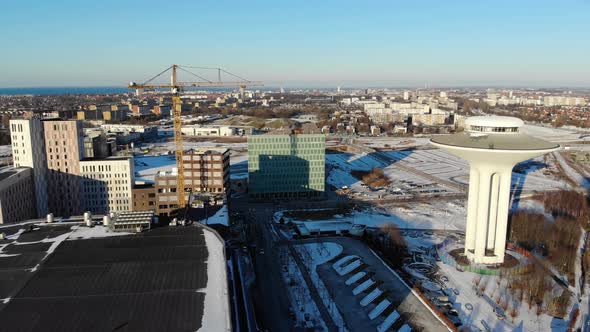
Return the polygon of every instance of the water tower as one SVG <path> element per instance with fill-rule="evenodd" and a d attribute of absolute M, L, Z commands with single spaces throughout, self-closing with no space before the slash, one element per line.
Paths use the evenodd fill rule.
<path fill-rule="evenodd" d="M 504 262 L 508 218 L 510 199 L 510 192 L 512 169 L 518 163 L 559 149 L 559 145 L 525 135 L 520 130 L 524 123 L 518 118 L 499 116 L 478 116 L 467 118 L 465 131 L 457 134 L 433 137 L 430 142 L 434 145 L 468 161 L 470 165 L 469 190 L 465 242 L 465 254 L 473 263 L 484 264 L 499 264 Z"/>

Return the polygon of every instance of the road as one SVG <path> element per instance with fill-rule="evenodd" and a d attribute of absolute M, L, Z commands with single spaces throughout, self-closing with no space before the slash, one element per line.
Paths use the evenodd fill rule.
<path fill-rule="evenodd" d="M 290 317 L 290 303 L 286 286 L 282 277 L 280 254 L 288 254 L 293 251 L 288 241 L 284 241 L 273 227 L 272 218 L 276 211 L 288 209 L 336 207 L 338 199 L 313 202 L 284 202 L 279 204 L 267 203 L 252 203 L 245 197 L 232 200 L 230 214 L 239 213 L 244 219 L 244 223 L 255 227 L 255 237 L 249 240 L 256 245 L 254 256 L 254 262 L 256 277 L 257 292 L 254 300 L 258 309 L 258 321 L 260 325 L 271 331 L 288 331 L 294 329 L 295 323 Z M 314 286 L 306 270 L 299 267 L 324 320 L 330 331 L 338 331 Z M 259 253 L 262 248 L 265 254 Z"/>
<path fill-rule="evenodd" d="M 256 252 L 253 254 L 256 277 L 256 289 L 254 302 L 256 302 L 259 324 L 270 331 L 288 331 L 292 329 L 294 325 L 293 320 L 289 317 L 290 303 L 286 293 L 282 290 L 287 289 L 282 278 L 279 261 L 279 251 L 275 249 L 275 244 L 270 228 L 268 227 L 274 213 L 271 204 L 249 204 L 244 200 L 233 201 L 232 208 L 233 212 L 241 212 L 245 219 L 245 223 L 253 226 L 256 230 L 256 237 L 252 240 L 256 245 Z M 264 249 L 264 254 L 259 254 L 260 249 Z"/>

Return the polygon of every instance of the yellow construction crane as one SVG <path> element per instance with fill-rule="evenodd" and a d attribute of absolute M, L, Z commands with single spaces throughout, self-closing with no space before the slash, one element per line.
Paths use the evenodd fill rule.
<path fill-rule="evenodd" d="M 183 155 L 184 151 L 183 146 L 182 132 L 181 109 L 182 104 L 180 96 L 180 92 L 185 88 L 212 87 L 239 87 L 242 96 L 246 86 L 262 86 L 264 83 L 257 81 L 250 81 L 229 72 L 221 68 L 196 67 L 192 66 L 180 66 L 174 64 L 150 79 L 143 83 L 129 82 L 128 89 L 135 89 L 138 95 L 146 89 L 171 89 L 172 96 L 173 110 L 174 136 L 176 161 L 178 173 L 177 178 L 177 185 L 178 205 L 181 209 L 185 207 L 184 164 Z M 190 69 L 209 70 L 216 70 L 219 79 L 216 81 L 209 80 L 189 70 Z M 200 79 L 200 81 L 192 82 L 178 82 L 178 71 L 182 71 Z M 171 72 L 171 77 L 170 84 L 157 84 L 152 82 L 167 72 Z M 237 81 L 221 81 L 222 74 L 229 75 Z"/>

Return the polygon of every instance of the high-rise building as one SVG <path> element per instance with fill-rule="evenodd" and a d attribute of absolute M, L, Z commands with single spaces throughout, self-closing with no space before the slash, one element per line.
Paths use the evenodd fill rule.
<path fill-rule="evenodd" d="M 130 211 L 133 207 L 132 194 L 132 188 L 134 181 L 134 163 L 132 158 L 126 157 L 110 157 L 105 159 L 88 159 L 80 161 L 80 170 L 82 198 L 82 205 L 83 211 L 89 211 L 96 214 L 106 214 L 112 212 Z"/>
<path fill-rule="evenodd" d="M 229 174 L 230 166 L 230 154 L 228 149 L 223 148 L 219 149 L 211 148 L 205 149 L 193 149 L 185 151 L 183 155 L 184 165 L 185 201 L 188 201 L 189 192 L 196 192 L 222 195 L 229 190 L 230 182 Z M 168 216 L 178 208 L 177 185 L 177 180 L 178 174 L 176 168 L 170 172 L 160 172 L 155 176 L 156 206 L 156 211 L 159 216 Z"/>
<path fill-rule="evenodd" d="M 222 148 L 218 149 L 210 148 L 205 149 L 192 149 L 187 151 L 183 154 L 185 186 L 192 191 L 200 192 L 225 193 L 229 188 L 230 153 L 228 149 Z"/>
<path fill-rule="evenodd" d="M 255 199 L 284 199 L 310 197 L 315 198 L 323 197 L 325 188 L 325 134 L 292 134 L 290 135 L 257 135 L 248 137 L 248 147 L 249 155 L 248 159 L 249 191 L 250 196 Z"/>
<path fill-rule="evenodd" d="M 50 212 L 58 216 L 79 215 L 88 210 L 98 214 L 132 209 L 132 195 L 131 190 L 134 180 L 133 159 L 112 157 L 106 159 L 92 158 L 84 159 L 84 155 L 102 157 L 108 145 L 103 134 L 85 141 L 81 121 L 75 120 L 64 121 L 59 119 L 40 120 L 33 118 L 29 120 L 11 120 L 10 124 L 15 166 L 30 167 L 33 173 L 34 197 L 29 192 L 28 199 L 36 205 L 37 216 L 41 217 Z"/>
<path fill-rule="evenodd" d="M 9 168 L 0 172 L 0 224 L 12 223 L 37 217 L 36 208 L 36 203 L 32 193 L 34 192 L 33 169 L 26 167 L 20 167 L 18 168 Z"/>
<path fill-rule="evenodd" d="M 523 121 L 517 118 L 498 116 L 479 116 L 468 118 L 465 122 L 466 127 L 464 132 L 445 136 L 438 136 L 430 140 L 432 144 L 470 162 L 470 168 L 467 219 L 464 255 L 474 263 L 485 264 L 498 264 L 503 263 L 505 256 L 506 239 L 510 196 L 512 169 L 519 162 L 545 154 L 559 149 L 559 145 L 528 136 L 520 132 L 520 128 L 524 125 Z"/>
<path fill-rule="evenodd" d="M 45 139 L 43 133 L 43 123 L 36 117 L 31 119 L 11 119 L 9 124 L 12 144 L 13 161 L 14 167 L 29 167 L 33 169 L 34 194 L 36 205 L 37 217 L 45 216 L 48 212 L 47 176 L 48 172 L 45 150 Z"/>
<path fill-rule="evenodd" d="M 78 214 L 83 213 L 80 196 L 81 192 L 79 175 L 80 173 L 80 161 L 84 156 L 84 149 L 82 121 L 76 120 L 47 120 L 43 122 L 43 129 L 45 137 L 45 153 L 47 158 L 48 178 L 48 202 L 49 210 L 56 215 L 63 216 Z"/>

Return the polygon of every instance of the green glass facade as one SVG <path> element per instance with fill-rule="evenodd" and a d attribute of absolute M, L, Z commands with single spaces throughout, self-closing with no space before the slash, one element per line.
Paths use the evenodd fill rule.
<path fill-rule="evenodd" d="M 249 188 L 250 197 L 257 199 L 268 199 L 313 198 L 323 197 L 325 188 L 325 135 L 315 134 L 293 134 L 291 135 L 257 135 L 248 137 L 248 146 L 249 156 L 248 160 Z"/>

